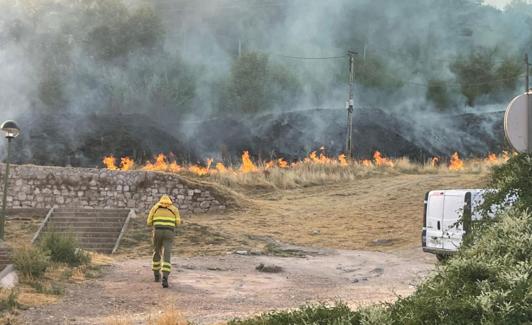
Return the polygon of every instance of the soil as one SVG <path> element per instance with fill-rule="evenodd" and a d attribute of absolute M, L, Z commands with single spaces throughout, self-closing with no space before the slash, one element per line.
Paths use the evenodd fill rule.
<path fill-rule="evenodd" d="M 391 254 L 376 252 L 332 250 L 314 250 L 307 252 L 301 248 L 308 255 L 304 257 L 244 256 L 233 254 L 225 256 L 180 258 L 174 259 L 169 289 L 163 289 L 160 284 L 153 281 L 149 257 L 120 261 L 107 268 L 103 278 L 78 285 L 70 285 L 61 303 L 31 309 L 23 313 L 22 322 L 30 324 L 101 324 L 118 315 L 136 324 L 145 324 L 148 319 L 155 317 L 162 310 L 174 306 L 183 312 L 187 319 L 198 324 L 212 324 L 238 317 L 245 317 L 268 310 L 292 308 L 311 302 L 332 302 L 341 300 L 356 306 L 394 300 L 397 295 L 408 295 L 414 290 L 414 286 L 433 268 L 435 258 L 423 254 L 418 250 Z M 262 273 L 255 269 L 260 263 L 281 266 L 283 271 L 279 273 Z"/>
<path fill-rule="evenodd" d="M 362 305 L 395 300 L 398 296 L 412 293 L 417 283 L 435 268 L 436 260 L 434 256 L 422 253 L 420 247 L 420 230 L 422 225 L 423 195 L 428 189 L 467 188 L 482 186 L 484 174 L 450 173 L 437 175 L 403 175 L 363 179 L 350 182 L 282 191 L 247 193 L 249 207 L 218 214 L 185 216 L 183 225 L 174 243 L 173 271 L 169 289 L 162 289 L 160 285 L 153 282 L 150 261 L 149 231 L 145 228 L 143 215 L 135 220 L 112 264 L 106 267 L 101 278 L 67 286 L 65 295 L 59 303 L 34 307 L 21 313 L 19 318 L 25 324 L 104 324 L 114 317 L 123 317 L 137 324 L 144 324 L 166 308 L 177 307 L 189 320 L 202 324 L 212 324 L 276 309 L 292 308 L 310 302 L 341 300 L 354 307 Z M 280 273 L 261 272 L 255 268 L 261 264 L 281 268 Z"/>

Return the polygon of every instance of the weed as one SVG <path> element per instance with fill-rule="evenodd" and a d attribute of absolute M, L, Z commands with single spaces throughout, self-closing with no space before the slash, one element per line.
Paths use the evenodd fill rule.
<path fill-rule="evenodd" d="M 71 266 L 76 266 L 88 264 L 90 263 L 90 255 L 87 253 L 79 249 L 79 244 L 73 234 L 67 234 L 51 231 L 46 233 L 40 243 L 41 247 L 45 250 L 49 252 L 52 261 L 61 263 L 65 263 Z"/>
<path fill-rule="evenodd" d="M 0 312 L 3 312 L 10 311 L 19 307 L 20 305 L 17 300 L 18 296 L 18 292 L 15 290 L 0 290 Z"/>
<path fill-rule="evenodd" d="M 50 265 L 50 259 L 47 255 L 45 251 L 38 247 L 26 246 L 27 247 L 23 247 L 17 248 L 14 252 L 13 258 L 13 262 L 15 267 L 21 274 L 21 275 L 27 279 L 36 278 L 41 278 L 45 273 L 47 269 Z"/>
<path fill-rule="evenodd" d="M 177 310 L 173 308 L 169 308 L 164 311 L 163 312 L 160 316 L 155 317 L 155 319 L 150 320 L 149 323 L 151 325 L 191 325 L 191 323 L 185 319 L 185 318 L 182 313 Z"/>

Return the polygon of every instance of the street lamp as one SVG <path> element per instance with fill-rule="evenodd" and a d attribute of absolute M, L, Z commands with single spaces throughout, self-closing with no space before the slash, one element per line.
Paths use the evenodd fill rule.
<path fill-rule="evenodd" d="M 7 150 L 7 154 L 4 177 L 4 189 L 2 205 L 2 209 L 0 213 L 0 240 L 4 240 L 4 228 L 6 213 L 7 198 L 8 182 L 8 178 L 10 162 L 10 149 L 11 141 L 19 135 L 20 129 L 14 121 L 8 120 L 3 123 L 0 127 L 1 130 L 4 131 L 6 139 L 8 140 Z"/>

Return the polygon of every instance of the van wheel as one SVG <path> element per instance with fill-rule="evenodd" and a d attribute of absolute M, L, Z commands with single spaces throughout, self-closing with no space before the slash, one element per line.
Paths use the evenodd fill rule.
<path fill-rule="evenodd" d="M 437 259 L 439 262 L 443 262 L 447 260 L 449 256 L 445 254 L 436 254 Z"/>

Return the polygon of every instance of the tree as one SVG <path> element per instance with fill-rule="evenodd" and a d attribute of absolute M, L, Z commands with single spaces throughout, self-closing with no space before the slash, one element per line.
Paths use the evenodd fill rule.
<path fill-rule="evenodd" d="M 474 107 L 476 98 L 482 95 L 491 93 L 494 88 L 493 80 L 495 75 L 494 71 L 494 60 L 495 50 L 480 50 L 471 53 L 467 56 L 459 56 L 451 66 L 451 70 L 456 76 L 461 88 L 462 94 L 467 98 L 467 106 Z"/>

